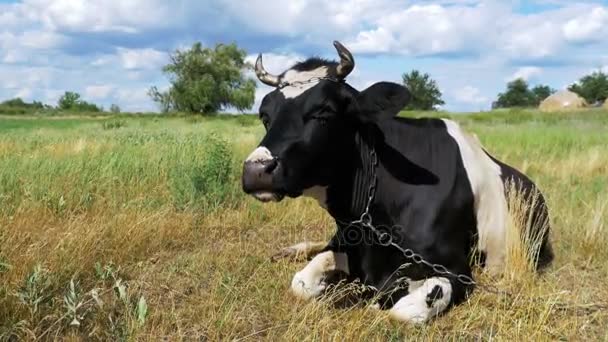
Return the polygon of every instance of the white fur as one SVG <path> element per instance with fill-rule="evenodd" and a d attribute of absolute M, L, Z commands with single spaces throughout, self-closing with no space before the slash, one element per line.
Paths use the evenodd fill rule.
<path fill-rule="evenodd" d="M 424 323 L 445 310 L 449 305 L 452 294 L 452 287 L 449 281 L 445 278 L 434 277 L 426 280 L 421 284 L 410 283 L 409 294 L 403 297 L 390 309 L 389 314 L 392 318 L 402 321 L 418 324 Z M 442 298 L 435 300 L 430 308 L 426 303 L 427 295 L 433 290 L 435 286 L 440 286 L 442 290 Z"/>
<path fill-rule="evenodd" d="M 274 159 L 271 153 L 267 148 L 263 146 L 260 146 L 254 150 L 246 159 L 245 161 L 248 162 L 261 162 L 270 160 Z"/>
<path fill-rule="evenodd" d="M 309 197 L 314 199 L 318 202 L 320 206 L 326 209 L 327 209 L 327 187 L 321 186 L 314 186 L 312 187 L 304 190 L 303 192 L 303 196 Z"/>
<path fill-rule="evenodd" d="M 444 120 L 449 134 L 457 141 L 463 162 L 474 196 L 479 241 L 478 246 L 479 250 L 486 253 L 486 269 L 493 273 L 498 273 L 503 269 L 506 252 L 506 228 L 508 221 L 508 212 L 504 186 L 501 177 L 501 168 L 483 150 L 479 140 L 465 132 L 458 124 L 450 120 Z"/>
<path fill-rule="evenodd" d="M 262 202 L 268 202 L 273 201 L 277 202 L 279 200 L 279 196 L 271 192 L 269 192 L 263 191 L 265 192 L 256 192 L 252 194 L 255 198 Z"/>
<path fill-rule="evenodd" d="M 322 294 L 328 285 L 325 280 L 328 273 L 334 271 L 341 271 L 349 274 L 348 259 L 346 253 L 336 253 L 332 251 L 327 251 L 317 255 L 309 262 L 305 268 L 295 274 L 292 280 L 291 287 L 292 292 L 298 297 L 306 300 L 317 297 Z"/>
<path fill-rule="evenodd" d="M 314 78 L 326 77 L 328 73 L 327 67 L 320 67 L 310 71 L 304 71 L 288 70 L 283 76 L 281 80 L 283 82 L 293 83 L 294 82 L 305 82 Z M 319 82 L 312 82 L 310 83 L 305 83 L 301 84 L 289 85 L 279 90 L 287 98 L 294 98 L 300 95 L 307 90 L 315 86 Z"/>
<path fill-rule="evenodd" d="M 324 248 L 327 244 L 326 242 L 315 242 L 305 241 L 290 246 L 285 249 L 287 249 L 292 251 L 296 254 L 308 254 L 317 250 Z"/>

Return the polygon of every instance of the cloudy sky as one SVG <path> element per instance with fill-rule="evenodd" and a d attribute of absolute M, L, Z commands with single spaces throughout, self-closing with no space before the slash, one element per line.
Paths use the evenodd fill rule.
<path fill-rule="evenodd" d="M 251 61 L 258 52 L 264 53 L 267 69 L 279 73 L 296 61 L 312 55 L 334 58 L 332 40 L 340 40 L 353 51 L 358 65 L 348 81 L 358 89 L 380 80 L 399 81 L 402 73 L 415 69 L 430 73 L 437 81 L 444 95 L 447 110 L 474 111 L 487 108 L 506 82 L 517 77 L 523 77 L 533 84 L 542 82 L 560 89 L 587 73 L 601 68 L 608 72 L 608 1 L 536 0 L 532 1 L 458 0 L 419 1 L 409 0 L 66 0 L 0 0 L 0 99 L 19 97 L 54 104 L 65 89 L 80 92 L 85 99 L 108 107 L 111 103 L 119 104 L 123 110 L 138 111 L 157 110 L 145 93 L 150 86 L 167 87 L 167 80 L 160 70 L 170 51 L 189 46 L 197 40 L 210 47 L 219 42 L 235 42 L 249 52 Z M 268 88 L 259 86 L 256 105 Z"/>

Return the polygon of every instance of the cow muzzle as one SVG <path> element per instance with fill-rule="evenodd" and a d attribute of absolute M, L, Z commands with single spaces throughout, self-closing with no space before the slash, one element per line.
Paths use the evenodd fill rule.
<path fill-rule="evenodd" d="M 242 186 L 244 192 L 253 196 L 257 199 L 263 202 L 275 201 L 279 201 L 285 196 L 272 190 L 273 186 L 273 175 L 279 167 L 279 160 L 271 155 L 269 151 L 264 147 L 260 147 L 251 154 L 244 163 L 242 177 Z"/>

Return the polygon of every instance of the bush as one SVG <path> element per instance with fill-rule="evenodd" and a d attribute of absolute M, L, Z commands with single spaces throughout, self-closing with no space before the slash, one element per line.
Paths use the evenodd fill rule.
<path fill-rule="evenodd" d="M 507 84 L 507 90 L 503 93 L 499 93 L 497 99 L 492 106 L 494 108 L 508 108 L 519 107 L 523 108 L 528 107 L 537 107 L 542 101 L 555 92 L 555 90 L 545 85 L 538 85 L 530 89 L 528 82 L 520 78 L 512 81 Z"/>
<path fill-rule="evenodd" d="M 110 120 L 102 123 L 102 127 L 104 130 L 108 130 L 117 129 L 123 127 L 124 127 L 127 125 L 125 120 Z"/>
<path fill-rule="evenodd" d="M 608 74 L 604 73 L 601 71 L 597 71 L 583 77 L 576 83 L 569 86 L 569 90 L 574 92 L 585 99 L 590 104 L 597 104 L 601 105 L 608 97 Z"/>
<path fill-rule="evenodd" d="M 179 151 L 183 153 L 195 153 L 194 157 L 183 156 L 184 160 L 180 163 L 176 163 L 170 175 L 171 190 L 174 206 L 181 210 L 194 207 L 205 207 L 213 209 L 229 202 L 234 205 L 235 201 L 228 201 L 236 192 L 240 193 L 240 189 L 236 189 L 231 181 L 233 170 L 233 151 L 229 142 L 217 133 L 212 133 L 203 139 L 203 152 L 200 160 L 196 155 L 201 151 Z M 183 146 L 197 146 L 197 144 L 188 143 Z"/>
<path fill-rule="evenodd" d="M 80 94 L 73 92 L 67 91 L 59 98 L 57 108 L 61 110 L 68 111 L 91 112 L 101 112 L 103 109 L 94 104 L 82 100 Z"/>
<path fill-rule="evenodd" d="M 34 112 L 42 110 L 50 109 L 51 107 L 42 103 L 38 101 L 34 101 L 30 103 L 26 102 L 20 98 L 13 98 L 0 103 L 0 113 L 7 115 L 18 115 L 34 113 Z"/>

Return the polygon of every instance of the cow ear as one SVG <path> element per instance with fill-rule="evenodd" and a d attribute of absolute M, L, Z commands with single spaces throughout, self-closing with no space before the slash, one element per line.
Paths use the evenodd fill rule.
<path fill-rule="evenodd" d="M 350 107 L 349 111 L 358 118 L 361 122 L 366 123 L 376 122 L 385 119 L 394 117 L 410 102 L 411 94 L 407 88 L 399 84 L 388 82 L 378 82 L 358 94 Z"/>

